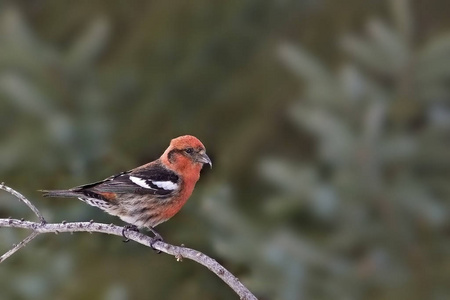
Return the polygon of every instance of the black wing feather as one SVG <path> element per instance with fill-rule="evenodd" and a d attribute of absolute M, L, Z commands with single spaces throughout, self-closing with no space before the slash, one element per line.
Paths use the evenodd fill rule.
<path fill-rule="evenodd" d="M 90 191 L 102 193 L 102 192 L 113 193 L 134 193 L 143 195 L 146 194 L 150 194 L 160 196 L 164 198 L 173 195 L 177 191 L 163 189 L 153 184 L 152 181 L 169 181 L 179 185 L 180 178 L 174 172 L 166 168 L 160 164 L 157 163 L 148 168 L 139 168 L 117 174 L 109 177 L 101 181 L 80 186 L 71 190 L 81 192 Z M 145 181 L 147 185 L 152 188 L 145 188 L 138 185 L 130 180 L 130 176 L 137 177 Z"/>

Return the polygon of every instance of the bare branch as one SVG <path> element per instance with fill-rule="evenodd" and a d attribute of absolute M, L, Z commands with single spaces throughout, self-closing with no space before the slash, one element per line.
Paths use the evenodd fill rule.
<path fill-rule="evenodd" d="M 1 184 L 0 182 L 0 189 L 1 189 L 11 194 L 27 205 L 35 214 L 39 219 L 42 223 L 45 223 L 46 221 L 43 216 L 37 208 L 26 198 L 21 194 L 13 189 L 5 185 L 3 181 Z"/>
<path fill-rule="evenodd" d="M 122 237 L 123 227 L 117 226 L 113 224 L 107 224 L 91 222 L 77 222 L 47 223 L 35 206 L 30 203 L 26 198 L 19 193 L 1 183 L 0 188 L 14 195 L 29 206 L 40 219 L 40 223 L 14 219 L 0 219 L 0 227 L 19 228 L 33 230 L 30 235 L 6 253 L 0 257 L 0 263 L 2 262 L 24 246 L 33 239 L 40 234 L 46 233 L 79 232 L 94 232 L 114 235 Z M 156 241 L 152 238 L 139 232 L 131 231 L 127 231 L 127 238 L 141 244 L 174 256 L 178 261 L 182 261 L 183 258 L 187 258 L 205 266 L 225 282 L 239 295 L 240 299 L 251 300 L 258 300 L 255 296 L 230 272 L 215 260 L 204 254 L 196 250 L 184 247 L 176 246 L 160 241 Z"/>
<path fill-rule="evenodd" d="M 129 231 L 126 237 L 150 248 L 153 243 L 153 248 L 176 257 L 179 262 L 184 258 L 190 259 L 204 265 L 219 277 L 226 283 L 243 299 L 257 299 L 237 278 L 215 260 L 204 254 L 196 250 L 184 247 L 175 246 L 161 241 L 155 241 L 150 237 L 139 232 Z M 0 227 L 7 227 L 28 229 L 33 230 L 33 234 L 23 241 L 24 244 L 39 234 L 46 233 L 77 232 L 93 232 L 104 233 L 113 235 L 122 236 L 123 227 L 118 226 L 111 224 L 88 222 L 54 223 L 39 223 L 14 219 L 0 219 Z M 11 254 L 23 247 L 18 245 L 7 253 L 9 253 L 14 250 Z"/>
<path fill-rule="evenodd" d="M 19 249 L 23 247 L 29 242 L 39 235 L 39 233 L 35 231 L 34 231 L 22 241 L 19 243 L 13 246 L 14 247 L 0 257 L 0 263 L 2 262 L 19 250 Z"/>

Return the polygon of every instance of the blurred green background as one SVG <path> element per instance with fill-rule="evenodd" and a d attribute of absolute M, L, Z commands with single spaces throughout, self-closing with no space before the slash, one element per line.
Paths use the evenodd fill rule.
<path fill-rule="evenodd" d="M 168 243 L 188 245 L 215 258 L 243 281 L 260 299 L 450 299 L 450 279 L 450 3 L 444 0 L 338 1 L 331 0 L 227 1 L 0 1 L 0 180 L 21 192 L 34 202 L 50 222 L 75 221 L 123 222 L 75 199 L 43 199 L 36 189 L 66 188 L 97 180 L 158 158 L 173 137 L 189 133 L 202 139 L 214 164 L 213 170 L 204 170 L 192 198 L 176 217 L 157 228 Z M 207 269 L 191 261 L 177 262 L 172 256 L 157 254 L 143 246 L 104 234 L 43 235 L 0 265 L 0 299 L 237 299 L 236 295 Z M 0 217 L 35 218 L 28 209 L 3 191 L 0 196 Z M 4 252 L 26 235 L 23 230 L 0 229 L 0 250 Z"/>

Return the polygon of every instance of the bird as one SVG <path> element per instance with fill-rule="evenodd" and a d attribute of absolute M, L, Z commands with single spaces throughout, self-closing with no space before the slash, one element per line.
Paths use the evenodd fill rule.
<path fill-rule="evenodd" d="M 173 217 L 189 199 L 200 176 L 200 172 L 204 164 L 208 164 L 212 169 L 212 163 L 206 152 L 206 148 L 199 139 L 191 135 L 184 135 L 172 139 L 169 146 L 158 159 L 130 170 L 116 174 L 100 181 L 63 190 L 41 190 L 44 197 L 74 197 L 92 206 L 99 208 L 111 215 L 116 216 L 127 223 L 122 232 L 126 243 L 128 239 L 125 234 L 127 230 L 139 231 L 139 229 L 146 228 L 154 234 L 154 241 L 163 239 L 153 228 Z"/>

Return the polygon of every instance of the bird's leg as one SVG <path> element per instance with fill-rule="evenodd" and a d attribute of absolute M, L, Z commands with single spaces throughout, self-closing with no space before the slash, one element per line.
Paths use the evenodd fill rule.
<path fill-rule="evenodd" d="M 162 236 L 151 227 L 149 227 L 149 229 L 154 235 L 153 239 L 156 241 L 154 242 L 159 241 L 163 241 L 163 240 Z"/>
<path fill-rule="evenodd" d="M 124 226 L 122 230 L 122 234 L 125 239 L 125 240 L 122 241 L 125 242 L 129 242 L 129 238 L 126 237 L 125 233 L 128 231 L 132 231 L 139 232 L 139 230 L 137 226 L 135 225 L 128 224 Z"/>
<path fill-rule="evenodd" d="M 156 254 L 160 254 L 162 252 L 158 250 L 153 247 L 153 244 L 158 241 L 163 241 L 163 240 L 160 234 L 157 232 L 151 227 L 149 227 L 149 230 L 154 234 L 154 238 L 153 236 L 152 241 L 150 245 L 152 249 L 153 249 L 158 253 Z"/>

